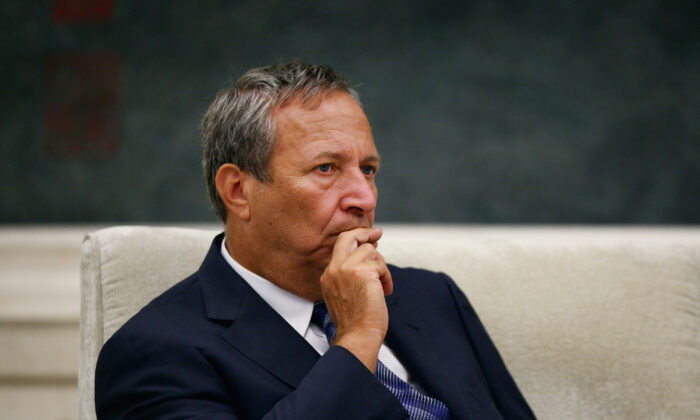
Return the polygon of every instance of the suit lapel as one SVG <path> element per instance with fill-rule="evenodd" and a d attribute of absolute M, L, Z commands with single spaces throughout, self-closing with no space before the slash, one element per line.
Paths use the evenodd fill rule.
<path fill-rule="evenodd" d="M 229 266 L 219 252 L 223 234 L 216 237 L 199 271 L 207 316 L 213 320 L 233 321 L 231 325 L 221 336 L 238 351 L 270 373 L 295 389 L 320 357 L 316 351 Z"/>
<path fill-rule="evenodd" d="M 400 279 L 395 279 L 395 294 L 387 299 L 390 323 L 385 342 L 392 350 L 410 374 L 412 379 L 419 384 L 431 396 L 438 399 L 447 405 L 453 418 L 473 418 L 472 414 L 481 412 L 487 402 L 482 393 L 475 389 L 475 381 L 466 379 L 473 375 L 472 370 L 475 366 L 466 367 L 463 355 L 456 353 L 451 344 L 436 338 L 435 325 L 431 323 L 430 314 L 421 313 L 408 305 L 403 305 L 399 297 L 404 290 L 398 291 L 406 284 L 401 284 Z M 459 363 L 453 362 L 459 359 Z"/>

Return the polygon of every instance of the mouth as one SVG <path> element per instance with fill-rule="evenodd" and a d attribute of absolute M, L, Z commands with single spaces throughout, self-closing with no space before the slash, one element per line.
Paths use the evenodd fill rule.
<path fill-rule="evenodd" d="M 368 224 L 362 224 L 360 225 L 355 225 L 349 226 L 334 230 L 332 232 L 329 236 L 332 237 L 336 237 L 341 233 L 360 228 L 367 228 L 372 227 Z"/>

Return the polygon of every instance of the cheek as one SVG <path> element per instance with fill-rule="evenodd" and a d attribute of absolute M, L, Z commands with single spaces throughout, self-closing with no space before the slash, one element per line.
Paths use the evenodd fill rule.
<path fill-rule="evenodd" d="M 337 207 L 337 199 L 331 195 L 328 194 L 311 197 L 310 196 L 305 204 L 305 212 L 304 217 L 309 220 L 310 224 L 325 226 L 332 219 Z"/>
<path fill-rule="evenodd" d="M 298 204 L 301 211 L 299 217 L 304 226 L 308 228 L 317 235 L 327 233 L 328 229 L 332 229 L 337 223 L 342 223 L 342 215 L 339 209 L 338 203 L 339 197 L 331 191 L 315 191 L 314 194 L 305 195 L 303 201 Z"/>
<path fill-rule="evenodd" d="M 311 182 L 306 182 L 295 187 L 297 188 L 290 188 L 287 198 L 289 207 L 294 209 L 302 213 L 300 216 L 304 219 L 310 220 L 311 223 L 318 223 L 320 218 L 322 220 L 329 218 L 333 210 L 337 205 L 337 195 L 333 188 L 323 188 Z"/>
<path fill-rule="evenodd" d="M 268 184 L 263 187 L 256 192 L 254 199 L 249 201 L 251 212 L 251 218 L 255 229 L 257 229 L 261 232 L 265 232 L 266 235 L 270 235 L 270 230 L 274 231 L 279 229 L 284 226 L 285 220 L 289 218 L 290 209 L 289 202 L 283 191 Z"/>

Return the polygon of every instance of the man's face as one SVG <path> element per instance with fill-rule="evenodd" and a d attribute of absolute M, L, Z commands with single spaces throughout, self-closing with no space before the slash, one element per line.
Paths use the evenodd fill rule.
<path fill-rule="evenodd" d="M 279 263 L 280 267 L 307 267 L 320 274 L 329 262 L 337 234 L 358 227 L 368 227 L 373 225 L 377 194 L 375 174 L 379 166 L 379 157 L 375 147 L 369 123 L 360 106 L 345 92 L 334 92 L 325 98 L 317 108 L 311 108 L 294 101 L 274 112 L 277 128 L 277 139 L 270 158 L 269 167 L 272 181 L 268 183 L 256 183 L 248 199 L 250 208 L 250 225 L 258 241 L 259 256 L 264 255 L 268 263 Z"/>

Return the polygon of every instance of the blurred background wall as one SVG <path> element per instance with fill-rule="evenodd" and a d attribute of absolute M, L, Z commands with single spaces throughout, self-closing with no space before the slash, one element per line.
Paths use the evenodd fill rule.
<path fill-rule="evenodd" d="M 384 163 L 378 178 L 380 197 L 377 219 L 381 222 L 542 223 L 700 223 L 700 2 L 669 0 L 625 1 L 353 1 L 212 0 L 190 1 L 91 0 L 12 1 L 0 1 L 0 78 L 3 92 L 0 96 L 0 223 L 108 222 L 214 222 L 201 174 L 198 122 L 217 91 L 237 79 L 246 69 L 296 58 L 330 65 L 347 74 L 360 91 Z"/>

